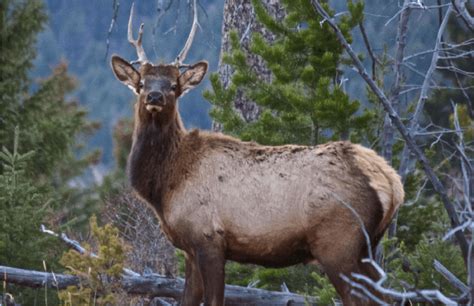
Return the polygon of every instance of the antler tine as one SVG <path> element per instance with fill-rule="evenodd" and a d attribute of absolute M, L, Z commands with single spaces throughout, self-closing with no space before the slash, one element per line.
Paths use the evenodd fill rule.
<path fill-rule="evenodd" d="M 142 23 L 141 23 L 138 34 L 138 38 L 135 40 L 133 37 L 132 25 L 134 10 L 134 2 L 133 2 L 131 7 L 129 20 L 128 25 L 128 40 L 136 49 L 137 54 L 138 58 L 137 60 L 130 62 L 133 64 L 138 63 L 143 64 L 147 62 L 148 62 L 148 60 L 142 45 L 142 40 L 144 24 Z"/>
<path fill-rule="evenodd" d="M 189 35 L 183 48 L 179 54 L 178 55 L 174 63 L 176 66 L 181 67 L 187 67 L 187 65 L 183 64 L 183 60 L 184 61 L 191 46 L 193 42 L 196 31 L 198 26 L 200 27 L 198 20 L 197 7 L 196 0 L 194 0 L 193 3 L 193 21 L 191 29 Z"/>

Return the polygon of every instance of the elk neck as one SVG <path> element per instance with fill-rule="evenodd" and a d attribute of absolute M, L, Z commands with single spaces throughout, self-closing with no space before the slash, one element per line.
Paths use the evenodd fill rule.
<path fill-rule="evenodd" d="M 137 109 L 135 116 L 135 123 L 132 146 L 128 161 L 128 174 L 131 186 L 135 189 L 138 194 L 155 208 L 160 216 L 161 212 L 163 199 L 167 187 L 170 175 L 172 171 L 173 163 L 177 158 L 179 147 L 186 133 L 178 111 L 171 114 L 172 117 L 164 123 L 156 117 L 159 113 L 151 114 L 142 109 Z"/>

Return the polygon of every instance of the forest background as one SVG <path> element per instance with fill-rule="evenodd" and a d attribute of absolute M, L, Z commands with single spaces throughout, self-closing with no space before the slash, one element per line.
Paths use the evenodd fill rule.
<path fill-rule="evenodd" d="M 113 77 L 109 64 L 110 55 L 116 53 L 128 59 L 134 59 L 134 50 L 126 41 L 126 29 L 131 1 L 16 1 L 2 0 L 0 108 L 1 145 L 0 200 L 0 265 L 26 268 L 60 271 L 80 259 L 62 256 L 65 250 L 57 240 L 39 231 L 40 223 L 98 248 L 88 222 L 93 214 L 98 215 L 100 224 L 113 223 L 131 249 L 123 263 L 141 273 L 147 269 L 174 276 L 182 272 L 181 257 L 158 232 L 159 224 L 143 215 L 137 215 L 134 223 L 116 215 L 140 211 L 144 207 L 129 193 L 124 172 L 126 156 L 129 149 L 133 95 Z M 404 155 L 404 142 L 396 132 L 391 142 L 385 140 L 387 120 L 374 92 L 370 92 L 333 35 L 322 48 L 318 43 L 318 37 L 289 38 L 271 20 L 286 17 L 269 12 L 255 2 L 258 19 L 274 42 L 268 46 L 243 28 L 227 37 L 227 52 L 219 63 L 224 7 L 233 1 L 199 1 L 200 27 L 188 58 L 189 62 L 205 59 L 210 62 L 210 72 L 221 71 L 180 101 L 180 111 L 187 128 L 210 129 L 214 127 L 241 138 L 267 144 L 295 143 L 312 145 L 338 139 L 350 139 L 375 149 L 399 169 Z M 408 126 L 423 84 L 432 62 L 433 49 L 449 1 L 426 1 L 417 8 L 414 2 L 408 24 L 409 38 L 404 50 L 405 57 L 414 56 L 403 67 L 405 74 L 400 77 L 396 54 L 400 47 L 397 37 L 405 5 L 413 2 L 368 0 L 364 3 L 348 1 L 329 1 L 331 9 L 342 14 L 339 20 L 357 53 L 367 54 L 366 37 L 377 58 L 363 57 L 364 64 L 374 80 L 391 98 L 397 96 L 400 116 Z M 443 289 L 447 295 L 458 292 L 433 267 L 433 260 L 438 260 L 459 278 L 470 282 L 461 251 L 452 236 L 444 237 L 452 225 L 440 199 L 418 163 L 412 157 L 404 167 L 409 170 L 404 179 L 408 203 L 400 212 L 396 229 L 384 242 L 384 267 L 391 273 L 390 287 L 398 289 L 427 288 Z M 418 124 L 418 143 L 449 191 L 449 196 L 461 210 L 460 198 L 472 204 L 471 186 L 463 186 L 462 157 L 455 156 L 458 132 L 462 130 L 465 160 L 471 163 L 474 132 L 472 106 L 472 30 L 458 18 L 452 17 L 444 33 L 445 39 L 453 44 L 462 44 L 452 59 L 460 70 L 438 68 L 430 77 L 429 96 Z M 148 54 L 157 62 L 171 62 L 188 35 L 192 12 L 189 1 L 143 1 L 136 4 L 136 19 L 146 24 L 144 44 Z M 317 269 L 303 266 L 280 270 L 229 264 L 227 282 L 276 290 L 284 283 L 293 292 L 320 297 L 324 304 L 336 299 L 334 291 Z M 302 7 L 282 0 L 294 20 L 304 29 L 326 35 L 316 14 L 306 14 Z M 240 55 L 249 51 L 262 57 L 274 77 L 257 81 Z M 37 290 L 24 290 L 14 286 L 8 289 L 21 302 L 53 300 L 62 296 Z M 311 69 L 312 59 L 306 59 L 310 64 L 294 68 L 311 44 L 318 46 L 310 55 L 317 57 L 320 70 Z M 247 114 L 232 103 L 240 99 L 255 101 L 257 105 Z M 227 79 L 221 72 L 222 65 L 229 65 L 238 77 Z M 269 101 L 269 97 L 281 96 L 298 110 L 288 111 L 288 104 Z M 297 50 L 287 50 L 287 40 L 302 41 Z M 301 96 L 287 88 L 304 88 Z M 146 219 L 147 228 L 138 228 L 141 218 Z M 366 38 L 358 26 L 363 22 Z M 99 229 L 95 236 L 100 240 Z"/>

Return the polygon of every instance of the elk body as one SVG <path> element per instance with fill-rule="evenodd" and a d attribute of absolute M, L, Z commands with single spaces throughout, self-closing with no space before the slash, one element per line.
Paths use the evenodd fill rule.
<path fill-rule="evenodd" d="M 184 251 L 186 260 L 186 279 L 182 305 L 223 305 L 224 301 L 224 268 L 226 260 L 257 264 L 269 267 L 283 267 L 300 263 L 318 263 L 328 276 L 346 305 L 365 303 L 350 294 L 350 287 L 341 279 L 340 274 L 361 273 L 373 278 L 377 276 L 369 264 L 360 261 L 369 254 L 368 244 L 361 227 L 362 223 L 369 237 L 371 249 L 375 247 L 404 198 L 403 188 L 398 175 L 386 162 L 373 151 L 349 142 L 335 142 L 312 147 L 290 145 L 273 147 L 244 142 L 218 133 L 185 130 L 178 111 L 177 99 L 185 92 L 201 82 L 209 66 L 203 61 L 182 69 L 180 61 L 167 65 L 154 65 L 148 62 L 141 46 L 141 30 L 137 40 L 133 40 L 129 27 L 129 40 L 137 49 L 141 66 L 138 70 L 117 55 L 112 58 L 112 68 L 118 79 L 132 89 L 137 95 L 133 141 L 128 163 L 128 172 L 131 184 L 139 196 L 152 206 L 160 220 L 163 231 L 175 246 Z"/>

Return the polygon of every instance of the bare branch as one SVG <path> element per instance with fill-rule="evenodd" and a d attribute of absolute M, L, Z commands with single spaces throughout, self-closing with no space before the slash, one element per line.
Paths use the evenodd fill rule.
<path fill-rule="evenodd" d="M 394 68 L 395 72 L 395 80 L 392 87 L 390 100 L 392 105 L 397 113 L 399 108 L 401 85 L 404 79 L 402 67 L 404 52 L 406 45 L 409 18 L 412 10 L 411 11 L 410 5 L 411 1 L 405 0 L 401 12 L 397 32 L 397 45 Z M 382 144 L 384 158 L 391 164 L 393 152 L 392 151 L 394 140 L 394 129 L 391 120 L 387 114 L 384 119 L 383 132 L 382 136 L 383 146 Z M 396 228 L 396 224 L 395 222 L 390 226 L 389 235 L 391 237 L 395 234 Z"/>
<path fill-rule="evenodd" d="M 417 299 L 418 301 L 431 302 L 431 303 L 437 301 L 442 303 L 446 305 L 459 305 L 455 300 L 451 298 L 446 296 L 438 290 L 427 289 L 423 290 L 413 291 L 400 292 L 395 290 L 383 287 L 383 282 L 379 281 L 376 282 L 365 276 L 357 273 L 353 273 L 352 276 L 353 279 L 359 282 L 359 283 L 349 279 L 346 279 L 347 282 L 352 285 L 358 284 L 357 288 L 361 288 L 363 283 L 369 286 L 374 290 L 397 301 L 404 301 L 409 300 L 414 301 Z M 369 261 L 379 272 L 379 274 L 381 270 L 383 274 L 381 280 L 385 275 L 385 273 L 375 261 L 369 259 Z M 420 298 L 421 296 L 421 300 L 416 298 Z"/>
<path fill-rule="evenodd" d="M 251 22 L 250 22 L 247 27 L 239 41 L 239 44 L 242 44 L 243 42 L 247 37 L 250 32 L 250 31 L 252 24 Z"/>
<path fill-rule="evenodd" d="M 425 76 L 420 95 L 419 99 L 416 106 L 415 112 L 411 121 L 410 129 L 414 127 L 417 123 L 422 111 L 424 108 L 425 101 L 427 100 L 429 87 L 433 73 L 437 67 L 436 63 L 438 62 L 439 56 L 439 52 L 434 52 L 432 58 L 430 66 Z M 434 50 L 438 50 L 440 45 L 442 41 L 442 36 L 446 28 L 452 9 L 450 5 L 447 11 L 439 28 L 435 45 Z"/>
<path fill-rule="evenodd" d="M 130 63 L 133 63 L 131 64 L 137 63 L 141 64 L 141 65 L 148 62 L 148 60 L 142 45 L 142 40 L 144 24 L 142 22 L 139 29 L 138 36 L 136 40 L 133 37 L 133 22 L 134 6 L 134 2 L 133 2 L 131 7 L 128 25 L 128 35 L 127 35 L 129 43 L 133 45 L 135 48 L 137 53 L 138 59 Z"/>
<path fill-rule="evenodd" d="M 58 234 L 51 230 L 48 230 L 42 223 L 40 230 L 41 232 L 57 237 L 61 240 L 69 247 L 73 249 L 79 253 L 83 255 L 87 255 L 95 258 L 99 257 L 95 253 L 88 251 L 84 248 L 82 247 L 78 241 L 71 239 L 65 234 L 64 233 Z M 123 271 L 125 275 L 130 276 L 138 276 L 139 274 L 130 269 L 124 268 Z"/>
<path fill-rule="evenodd" d="M 391 96 L 392 104 L 394 99 L 395 99 L 398 104 L 400 88 L 403 78 L 401 67 L 404 60 L 404 52 L 406 45 L 408 27 L 408 23 L 411 11 L 409 6 L 410 0 L 405 0 L 403 6 L 397 31 L 397 46 L 395 58 L 395 79 L 392 91 Z"/>
<path fill-rule="evenodd" d="M 110 37 L 112 33 L 113 28 L 116 23 L 116 21 L 118 17 L 118 12 L 120 5 L 119 1 L 117 0 L 113 0 L 113 14 L 109 27 L 106 38 L 106 46 L 105 59 L 107 58 L 109 50 L 110 44 Z"/>
<path fill-rule="evenodd" d="M 395 20 L 398 15 L 403 13 L 405 9 L 422 9 L 424 10 L 429 9 L 433 9 L 438 8 L 441 6 L 426 6 L 419 0 L 415 2 L 416 1 L 408 1 L 410 0 L 406 1 L 400 10 L 386 22 L 384 26 L 386 26 L 394 20 Z M 442 5 L 441 7 L 444 6 L 446 6 L 447 5 Z"/>
<path fill-rule="evenodd" d="M 373 51 L 373 50 L 370 44 L 365 28 L 363 21 L 359 23 L 359 28 L 361 32 L 363 39 L 365 45 L 371 59 L 372 63 L 372 77 L 375 81 L 376 75 L 376 65 L 379 64 L 380 66 L 381 62 L 380 61 Z"/>
<path fill-rule="evenodd" d="M 196 0 L 194 0 L 193 3 L 193 21 L 191 29 L 189 35 L 183 48 L 179 54 L 178 55 L 174 63 L 177 67 L 183 66 L 187 66 L 183 64 L 183 63 L 186 58 L 188 52 L 193 42 L 197 29 L 199 25 L 198 20 L 197 7 Z"/>
<path fill-rule="evenodd" d="M 341 198 L 336 194 L 332 194 L 334 198 L 336 198 L 337 201 L 348 209 L 350 210 L 350 211 L 354 216 L 356 220 L 359 224 L 360 228 L 363 233 L 364 237 L 366 241 L 368 251 L 368 255 L 371 260 L 373 259 L 372 248 L 370 237 L 365 227 L 364 223 L 362 219 L 355 209 L 353 208 L 351 204 L 348 203 Z"/>
<path fill-rule="evenodd" d="M 465 24 L 469 27 L 471 31 L 474 31 L 474 17 L 470 15 L 470 14 L 466 7 L 466 0 L 451 0 L 452 3 L 456 11 L 459 15 L 464 20 Z"/>
<path fill-rule="evenodd" d="M 467 293 L 469 291 L 469 287 L 467 286 L 461 281 L 451 272 L 443 265 L 437 260 L 434 260 L 433 265 L 436 271 L 440 273 L 445 279 L 449 281 L 450 285 L 451 284 L 458 289 L 463 293 Z"/>
<path fill-rule="evenodd" d="M 415 57 L 421 56 L 427 54 L 435 52 L 444 51 L 454 51 L 459 48 L 462 47 L 470 47 L 470 45 L 474 44 L 474 39 L 471 38 L 458 44 L 453 44 L 447 43 L 443 41 L 443 44 L 445 47 L 437 49 L 427 50 L 418 52 L 408 56 L 402 60 L 406 61 Z"/>
<path fill-rule="evenodd" d="M 450 218 L 452 227 L 457 227 L 460 223 L 454 206 L 448 196 L 446 189 L 439 179 L 430 165 L 425 155 L 415 142 L 412 135 L 408 131 L 388 99 L 383 92 L 370 77 L 356 54 L 345 38 L 338 26 L 322 7 L 318 0 L 311 0 L 314 9 L 326 20 L 349 55 L 352 59 L 355 66 L 358 72 L 378 98 L 381 103 L 410 149 L 415 155 L 423 168 L 427 176 L 430 180 L 435 190 L 439 195 Z M 465 235 L 460 231 L 455 234 L 460 245 L 464 260 L 467 260 L 468 252 L 468 244 Z"/>
<path fill-rule="evenodd" d="M 456 146 L 457 150 L 460 154 L 461 167 L 461 171 L 463 176 L 463 191 L 465 204 L 469 209 L 472 214 L 472 209 L 470 201 L 470 197 L 471 191 L 470 189 L 471 181 L 470 173 L 472 173 L 472 166 L 469 160 L 466 155 L 465 150 L 464 137 L 459 121 L 457 106 L 452 101 L 454 123 L 458 138 L 459 142 Z"/>
<path fill-rule="evenodd" d="M 421 89 L 420 95 L 416 105 L 416 107 L 408 126 L 407 130 L 411 135 L 417 128 L 419 119 L 421 115 L 424 108 L 425 103 L 428 97 L 428 91 L 430 87 L 430 83 L 432 82 L 432 77 L 435 70 L 439 55 L 439 51 L 435 51 L 432 56 L 431 63 L 425 76 Z M 399 174 L 401 175 L 403 182 L 408 174 L 408 166 L 410 163 L 410 151 L 407 143 L 406 143 L 402 152 L 399 170 Z M 447 11 L 439 28 L 435 45 L 434 50 L 439 50 L 442 41 L 442 37 L 448 22 L 450 15 L 452 11 L 452 7 L 450 5 Z M 466 252 L 467 250 L 467 244 L 466 246 Z"/>
<path fill-rule="evenodd" d="M 408 202 L 404 203 L 404 206 L 411 206 L 416 203 L 417 203 L 421 195 L 421 194 L 424 190 L 427 184 L 428 180 L 429 179 L 425 179 L 423 183 L 418 190 L 414 199 Z"/>

